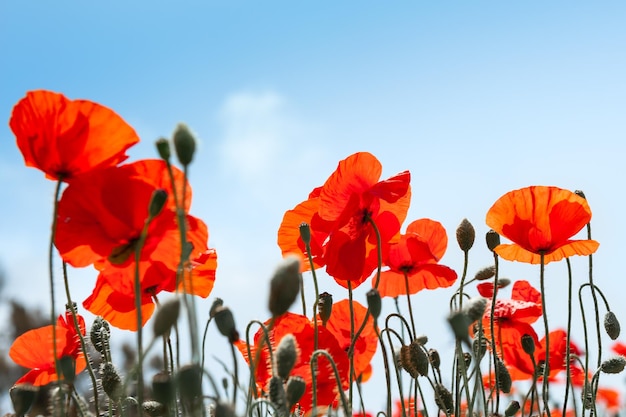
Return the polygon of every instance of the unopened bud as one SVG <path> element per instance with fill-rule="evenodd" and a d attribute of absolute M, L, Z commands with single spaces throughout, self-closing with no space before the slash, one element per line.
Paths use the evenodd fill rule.
<path fill-rule="evenodd" d="M 185 124 L 179 124 L 175 130 L 173 139 L 175 150 L 179 161 L 184 167 L 190 164 L 193 158 L 195 151 L 195 139 Z"/>
<path fill-rule="evenodd" d="M 299 294 L 301 277 L 300 268 L 300 258 L 294 255 L 288 255 L 277 267 L 270 282 L 269 309 L 273 317 L 278 317 L 286 313 Z"/>
<path fill-rule="evenodd" d="M 579 196 L 585 199 L 586 199 L 586 197 L 583 191 L 581 190 L 575 190 L 574 193 Z"/>
<path fill-rule="evenodd" d="M 410 345 L 401 347 L 400 354 L 400 361 L 403 369 L 405 369 L 414 379 L 421 375 L 423 376 L 427 375 L 429 366 L 429 360 L 428 356 L 420 344 L 413 341 Z"/>
<path fill-rule="evenodd" d="M 501 277 L 503 278 L 499 278 L 497 284 L 498 289 L 502 289 L 505 288 L 511 284 L 511 280 L 507 278 Z"/>
<path fill-rule="evenodd" d="M 450 326 L 457 340 L 465 342 L 469 344 L 469 327 L 471 323 L 466 313 L 462 311 L 458 311 L 452 313 L 447 319 Z"/>
<path fill-rule="evenodd" d="M 366 297 L 369 311 L 375 321 L 379 317 L 382 309 L 382 304 L 381 297 L 379 292 L 376 288 L 372 288 L 366 293 Z"/>
<path fill-rule="evenodd" d="M 311 239 L 311 235 L 310 224 L 304 222 L 300 224 L 299 229 L 300 235 L 302 239 L 306 246 L 310 245 Z"/>
<path fill-rule="evenodd" d="M 298 349 L 295 337 L 291 334 L 286 334 L 280 341 L 276 349 L 275 353 L 276 373 L 283 381 L 287 379 L 297 360 L 298 356 Z"/>
<path fill-rule="evenodd" d="M 36 398 L 39 388 L 30 384 L 23 383 L 12 386 L 9 391 L 10 397 L 17 417 L 22 417 L 29 411 Z"/>
<path fill-rule="evenodd" d="M 475 231 L 472 225 L 467 219 L 463 219 L 461 223 L 458 227 L 456 231 L 456 236 L 458 244 L 462 251 L 467 252 L 471 249 L 474 243 L 475 237 Z"/>
<path fill-rule="evenodd" d="M 535 348 L 535 344 L 534 340 L 532 336 L 528 334 L 524 334 L 521 338 L 521 345 L 525 353 L 531 356 L 535 355 L 534 354 Z"/>
<path fill-rule="evenodd" d="M 607 333 L 612 340 L 616 340 L 619 336 L 621 331 L 620 324 L 616 316 L 612 311 L 608 311 L 605 316 L 604 321 L 604 326 Z"/>
<path fill-rule="evenodd" d="M 487 304 L 487 299 L 480 297 L 476 297 L 469 300 L 467 304 L 464 306 L 464 310 L 468 318 L 470 323 L 474 323 L 478 320 L 482 319 L 483 315 L 484 315 Z"/>
<path fill-rule="evenodd" d="M 155 400 L 162 404 L 169 405 L 175 398 L 175 390 L 174 383 L 171 376 L 168 372 L 158 372 L 152 379 L 152 388 L 153 396 Z"/>
<path fill-rule="evenodd" d="M 202 396 L 202 388 L 201 384 L 202 374 L 202 370 L 199 365 L 195 364 L 182 366 L 176 376 L 176 381 L 179 395 L 182 402 L 188 405 L 192 405 L 201 400 Z"/>
<path fill-rule="evenodd" d="M 156 144 L 157 150 L 161 158 L 162 159 L 167 162 L 169 161 L 171 157 L 171 153 L 169 141 L 165 138 L 161 138 L 157 140 L 155 144 Z"/>
<path fill-rule="evenodd" d="M 159 337 L 168 334 L 170 330 L 176 323 L 179 316 L 180 308 L 180 298 L 174 298 L 160 305 L 157 310 L 153 324 L 153 332 L 155 337 Z"/>
<path fill-rule="evenodd" d="M 287 405 L 287 400 L 285 391 L 282 379 L 277 376 L 272 376 L 269 383 L 269 397 L 271 402 L 275 405 L 277 410 L 279 414 L 283 415 Z"/>
<path fill-rule="evenodd" d="M 156 401 L 146 401 L 142 404 L 142 408 L 145 414 L 146 414 L 150 417 L 160 417 L 165 416 L 167 412 L 167 408 L 162 404 Z"/>
<path fill-rule="evenodd" d="M 415 342 L 423 346 L 425 346 L 428 342 L 428 336 L 424 334 L 420 334 L 415 337 Z"/>
<path fill-rule="evenodd" d="M 104 355 L 109 345 L 110 335 L 110 327 L 108 322 L 100 316 L 99 316 L 94 319 L 90 332 L 90 338 L 91 342 L 94 347 L 99 353 Z"/>
<path fill-rule="evenodd" d="M 474 279 L 480 281 L 486 280 L 491 278 L 495 276 L 495 266 L 491 266 L 483 268 L 477 272 Z"/>
<path fill-rule="evenodd" d="M 286 387 L 286 396 L 288 405 L 287 409 L 291 409 L 302 397 L 306 389 L 306 384 L 305 380 L 301 377 L 297 376 L 291 376 L 287 382 Z"/>
<path fill-rule="evenodd" d="M 622 372 L 622 371 L 626 365 L 626 358 L 621 356 L 618 356 L 605 360 L 602 364 L 600 368 L 602 371 L 608 374 L 616 374 Z"/>
<path fill-rule="evenodd" d="M 216 297 L 213 302 L 210 308 L 209 313 L 209 317 L 213 318 L 215 314 L 217 308 L 223 306 L 224 303 L 222 299 L 218 297 Z"/>
<path fill-rule="evenodd" d="M 505 393 L 509 393 L 511 389 L 512 385 L 512 380 L 509 372 L 507 368 L 501 360 L 497 357 L 495 364 L 495 371 L 498 378 L 498 386 L 500 390 Z"/>
<path fill-rule="evenodd" d="M 333 303 L 333 299 L 331 294 L 327 292 L 324 292 L 319 295 L 319 298 L 317 308 L 319 316 L 322 321 L 322 325 L 325 326 L 331 315 L 332 311 Z"/>
<path fill-rule="evenodd" d="M 102 365 L 101 374 L 101 383 L 103 390 L 112 401 L 116 402 L 120 400 L 124 395 L 124 390 L 121 378 L 119 374 L 112 363 L 107 362 Z"/>
<path fill-rule="evenodd" d="M 447 414 L 452 413 L 454 408 L 454 404 L 453 397 L 449 390 L 443 385 L 438 383 L 434 386 L 435 401 L 436 405 Z"/>
<path fill-rule="evenodd" d="M 62 357 L 58 360 L 60 370 L 64 380 L 71 385 L 74 382 L 76 374 L 76 362 L 74 358 L 70 355 L 66 355 Z"/>
<path fill-rule="evenodd" d="M 437 350 L 433 349 L 429 349 L 428 354 L 430 363 L 434 369 L 435 369 L 439 370 L 441 362 L 440 357 L 440 356 Z"/>
<path fill-rule="evenodd" d="M 500 245 L 500 237 L 498 233 L 491 229 L 486 234 L 486 243 L 489 250 L 493 252 L 495 248 L 499 245 Z"/>
<path fill-rule="evenodd" d="M 521 408 L 520 404 L 518 401 L 514 400 L 509 403 L 504 413 L 505 417 L 511 417 L 515 415 Z"/>
<path fill-rule="evenodd" d="M 482 359 L 486 352 L 487 348 L 487 341 L 484 337 L 480 336 L 478 336 L 473 340 L 472 345 L 472 350 L 478 361 Z"/>
<path fill-rule="evenodd" d="M 230 343 L 235 343 L 239 338 L 239 334 L 236 328 L 233 313 L 228 307 L 224 306 L 220 306 L 215 309 L 214 315 L 214 319 L 217 327 L 221 334 L 228 338 Z"/>
<path fill-rule="evenodd" d="M 149 214 L 150 218 L 154 218 L 160 214 L 167 201 L 168 195 L 167 191 L 163 189 L 156 189 L 153 193 L 149 205 Z"/>

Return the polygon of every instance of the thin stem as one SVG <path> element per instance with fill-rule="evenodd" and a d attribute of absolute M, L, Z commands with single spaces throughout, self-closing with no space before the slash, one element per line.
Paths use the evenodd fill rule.
<path fill-rule="evenodd" d="M 239 384 L 238 375 L 238 364 L 237 357 L 235 352 L 235 348 L 233 343 L 228 343 L 230 344 L 233 361 L 233 392 L 232 403 L 233 409 L 236 405 L 237 393 L 237 389 Z"/>
<path fill-rule="evenodd" d="M 51 235 L 49 245 L 48 261 L 49 273 L 50 301 L 51 301 L 50 318 L 52 327 L 53 354 L 55 365 L 55 372 L 58 377 L 58 382 L 60 380 L 58 355 L 56 343 L 56 331 L 57 323 L 56 325 L 55 301 L 54 278 L 54 267 L 53 263 L 54 253 L 54 244 L 56 233 L 58 209 L 58 204 L 62 183 L 62 176 L 59 177 L 55 187 L 53 209 L 53 215 L 51 227 Z"/>
<path fill-rule="evenodd" d="M 549 381 L 550 365 L 549 361 L 550 353 L 550 339 L 546 305 L 545 286 L 545 260 L 543 250 L 540 253 L 540 287 L 542 308 L 542 312 L 545 334 L 545 360 L 543 372 L 542 392 L 544 407 L 544 411 L 548 417 L 551 417 L 549 402 Z"/>
<path fill-rule="evenodd" d="M 567 404 L 569 393 L 569 388 L 571 384 L 570 363 L 571 362 L 570 357 L 571 352 L 570 341 L 570 337 L 572 317 L 572 291 L 573 287 L 572 278 L 572 271 L 570 259 L 566 257 L 566 263 L 568 271 L 568 312 L 566 336 L 566 364 L 566 379 L 565 394 L 564 394 L 562 415 L 565 416 L 567 409 Z"/>
<path fill-rule="evenodd" d="M 499 267 L 498 259 L 498 255 L 494 251 L 494 262 L 495 268 L 493 293 L 491 302 L 490 321 L 490 335 L 493 361 L 494 367 L 498 360 L 497 351 L 494 332 L 495 326 L 495 313 L 496 301 L 498 289 Z M 495 413 L 498 414 L 499 406 L 499 398 L 500 394 L 499 389 L 499 381 L 498 372 L 495 372 Z"/>
<path fill-rule="evenodd" d="M 593 257 L 591 254 L 588 256 L 589 264 L 588 272 L 589 276 L 589 283 L 591 287 L 591 292 L 594 305 L 595 318 L 596 328 L 596 332 L 598 348 L 597 353 L 597 368 L 599 369 L 601 365 L 602 361 L 602 343 L 600 325 L 600 320 L 599 313 L 598 302 L 596 294 L 596 288 L 593 282 Z M 591 241 L 591 225 L 589 222 L 586 227 L 587 231 L 587 238 Z"/>
<path fill-rule="evenodd" d="M 405 287 L 406 291 L 407 300 L 407 304 L 409 312 L 410 320 L 411 320 L 412 334 L 411 340 L 417 336 L 416 331 L 414 316 L 412 308 L 409 286 L 408 275 L 406 271 L 403 271 Z"/>

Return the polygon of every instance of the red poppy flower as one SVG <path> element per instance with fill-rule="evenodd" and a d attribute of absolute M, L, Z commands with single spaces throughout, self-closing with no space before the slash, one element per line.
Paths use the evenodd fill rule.
<path fill-rule="evenodd" d="M 16 364 L 31 369 L 14 384 L 27 383 L 37 386 L 42 386 L 59 379 L 55 369 L 54 350 L 54 342 L 56 345 L 57 359 L 68 356 L 75 360 L 76 374 L 80 373 L 85 368 L 86 363 L 81 350 L 78 336 L 73 324 L 73 319 L 70 313 L 66 311 L 65 316 L 59 316 L 56 327 L 56 335 L 53 342 L 52 325 L 46 326 L 28 331 L 18 337 L 13 343 L 9 351 L 9 355 Z M 78 320 L 81 333 L 85 335 L 85 321 L 79 314 Z"/>
<path fill-rule="evenodd" d="M 370 314 L 364 329 L 356 340 L 355 347 L 353 355 L 354 359 L 354 374 L 355 378 L 359 378 L 367 371 L 378 345 L 378 339 L 373 324 L 373 320 Z M 350 307 L 350 303 L 348 299 L 333 303 L 331 315 L 325 326 L 335 337 L 342 349 L 347 352 L 351 344 Z M 354 300 L 352 303 L 353 308 L 354 326 L 355 331 L 357 330 L 365 318 L 368 309 Z"/>
<path fill-rule="evenodd" d="M 137 134 L 121 117 L 108 108 L 87 100 L 70 100 L 61 94 L 42 90 L 28 92 L 24 98 L 17 103 L 13 110 L 9 125 L 16 137 L 18 146 L 23 155 L 26 165 L 42 170 L 49 179 L 70 181 L 79 175 L 98 168 L 114 166 L 127 159 L 126 150 L 139 141 Z"/>
<path fill-rule="evenodd" d="M 306 390 L 298 405 L 307 411 L 312 409 L 312 379 L 310 361 L 313 351 L 314 325 L 307 317 L 288 312 L 275 320 L 274 325 L 270 332 L 270 340 L 273 351 L 284 336 L 290 334 L 294 335 L 299 352 L 296 363 L 290 375 L 303 377 L 306 384 Z M 347 354 L 339 345 L 333 334 L 323 326 L 318 326 L 318 346 L 329 353 L 335 362 L 343 385 L 342 389 L 347 389 L 349 364 Z M 317 390 L 317 406 L 327 406 L 333 403 L 339 392 L 334 379 L 334 374 L 326 357 L 318 355 L 318 372 L 316 376 Z M 272 373 L 271 364 L 269 360 L 269 351 L 265 343 L 258 364 L 255 369 L 255 380 L 259 389 L 263 392 L 268 392 L 268 386 Z M 259 344 L 263 333 L 259 329 L 254 337 L 254 344 L 251 348 L 252 359 L 256 357 L 256 348 Z M 250 363 L 245 342 L 241 340 L 235 344 L 249 364 Z M 269 325 L 269 321 L 264 324 Z"/>
<path fill-rule="evenodd" d="M 498 199 L 487 213 L 486 222 L 493 230 L 512 241 L 512 244 L 501 244 L 495 248 L 496 253 L 504 259 L 536 264 L 540 263 L 542 253 L 545 264 L 575 255 L 589 255 L 597 251 L 598 242 L 591 240 L 571 240 L 572 236 L 578 233 L 591 219 L 591 211 L 585 199 L 572 192 L 555 187 L 539 186 L 532 186 L 510 192 Z"/>
<path fill-rule="evenodd" d="M 398 237 L 400 226 L 406 217 L 410 201 L 410 173 L 405 171 L 386 180 L 379 181 L 382 169 L 380 162 L 372 154 L 361 152 L 352 155 L 339 163 L 338 168 L 328 179 L 323 186 L 313 191 L 307 200 L 286 213 L 278 232 L 278 243 L 284 253 L 305 253 L 304 245 L 300 237 L 298 227 L 303 221 L 310 225 L 312 234 L 311 253 L 316 267 L 326 266 L 326 272 L 334 278 L 340 285 L 346 286 L 349 280 L 354 289 L 367 279 L 378 266 L 377 243 L 376 233 L 367 219 L 372 219 L 379 230 L 383 247 Z"/>
<path fill-rule="evenodd" d="M 381 296 L 396 297 L 403 294 L 407 294 L 407 290 L 405 282 L 405 274 L 408 279 L 408 294 L 414 294 L 424 289 L 432 289 L 451 286 L 457 279 L 457 273 L 447 266 L 439 265 L 438 262 L 445 253 L 448 241 L 445 229 L 440 223 L 429 219 L 420 219 L 411 223 L 407 228 L 406 234 L 401 235 L 400 241 L 389 246 L 385 263 L 390 269 L 382 272 L 378 289 Z"/>

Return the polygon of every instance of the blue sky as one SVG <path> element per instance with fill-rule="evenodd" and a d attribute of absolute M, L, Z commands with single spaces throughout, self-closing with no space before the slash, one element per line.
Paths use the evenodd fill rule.
<path fill-rule="evenodd" d="M 170 135 L 178 121 L 187 123 L 199 137 L 199 151 L 190 175 L 195 197 L 191 212 L 207 221 L 211 245 L 218 250 L 220 261 L 214 293 L 234 308 L 241 327 L 251 318 L 266 318 L 267 280 L 280 257 L 275 234 L 284 212 L 303 200 L 314 186 L 321 185 L 340 160 L 357 151 L 371 151 L 383 164 L 385 178 L 408 168 L 412 174 L 413 200 L 408 220 L 429 217 L 444 223 L 452 243 L 443 262 L 460 271 L 462 260 L 453 238 L 455 228 L 465 216 L 477 227 L 478 245 L 471 254 L 470 274 L 491 262 L 482 244 L 487 210 L 496 199 L 509 190 L 535 184 L 585 190 L 593 212 L 593 232 L 601 246 L 594 260 L 596 278 L 620 318 L 626 317 L 626 309 L 619 301 L 624 289 L 621 261 L 626 225 L 623 220 L 626 143 L 626 4 L 619 2 L 390 2 L 299 2 L 191 1 L 77 2 L 0 2 L 0 112 L 7 122 L 0 127 L 0 183 L 6 196 L 0 210 L 0 264 L 10 279 L 1 297 L 17 297 L 34 305 L 47 305 L 46 239 L 49 230 L 53 185 L 37 171 L 25 167 L 7 123 L 13 106 L 28 90 L 44 88 L 102 103 L 114 109 L 137 130 L 143 142 L 131 151 L 131 159 L 154 157 L 153 140 Z M 425 309 L 441 311 L 441 323 L 423 319 L 424 333 L 436 332 L 441 345 L 451 342 L 443 323 L 449 291 L 414 296 Z M 554 324 L 565 324 L 561 300 L 566 277 L 564 264 L 548 267 L 547 291 L 556 301 L 547 307 Z M 93 288 L 95 272 L 87 270 L 74 272 L 75 299 L 83 300 Z M 509 263 L 503 266 L 505 276 L 538 283 L 538 269 Z M 576 283 L 586 279 L 585 260 L 574 260 Z M 321 284 L 339 300 L 346 295 L 328 279 Z"/>

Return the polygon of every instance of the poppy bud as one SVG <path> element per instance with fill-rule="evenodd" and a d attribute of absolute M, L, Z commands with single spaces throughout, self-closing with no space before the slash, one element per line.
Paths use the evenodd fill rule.
<path fill-rule="evenodd" d="M 149 215 L 151 219 L 159 215 L 166 203 L 167 202 L 168 194 L 164 189 L 156 189 L 153 193 L 149 205 Z"/>
<path fill-rule="evenodd" d="M 608 311 L 605 316 L 604 321 L 604 326 L 607 333 L 612 340 L 615 340 L 619 337 L 621 328 L 620 329 L 620 324 L 616 316 L 612 311 Z"/>
<path fill-rule="evenodd" d="M 435 349 L 429 349 L 428 354 L 430 363 L 434 369 L 440 370 L 439 369 L 441 363 L 440 356 L 437 350 Z"/>
<path fill-rule="evenodd" d="M 599 369 L 608 374 L 616 374 L 622 372 L 622 371 L 626 365 L 626 358 L 621 356 L 617 356 L 604 361 Z"/>
<path fill-rule="evenodd" d="M 167 162 L 170 160 L 171 154 L 170 145 L 168 140 L 164 138 L 160 138 L 155 143 L 159 154 L 162 159 Z"/>
<path fill-rule="evenodd" d="M 186 405 L 187 408 L 194 408 L 202 399 L 202 385 L 201 387 L 202 370 L 199 365 L 195 364 L 182 366 L 176 376 L 176 382 L 181 402 Z"/>
<path fill-rule="evenodd" d="M 213 302 L 210 308 L 209 313 L 209 317 L 212 318 L 213 318 L 218 307 L 224 306 L 223 305 L 224 303 L 222 299 L 218 297 L 216 297 Z"/>
<path fill-rule="evenodd" d="M 236 328 L 234 318 L 232 312 L 229 308 L 224 306 L 220 306 L 215 309 L 214 319 L 220 333 L 228 338 L 230 343 L 235 343 L 239 338 L 239 334 Z"/>
<path fill-rule="evenodd" d="M 479 320 L 483 317 L 487 304 L 487 299 L 480 297 L 477 297 L 470 299 L 468 303 L 464 306 L 464 310 L 471 324 L 475 322 L 475 321 Z"/>
<path fill-rule="evenodd" d="M 486 243 L 489 250 L 493 252 L 495 248 L 499 245 L 500 245 L 500 237 L 498 233 L 491 229 L 486 234 Z"/>
<path fill-rule="evenodd" d="M 466 352 L 464 352 L 463 355 L 464 363 L 466 371 L 469 367 L 471 363 L 472 357 L 470 353 Z"/>
<path fill-rule="evenodd" d="M 575 194 L 585 199 L 586 199 L 586 197 L 583 191 L 581 190 L 575 190 L 574 193 Z"/>
<path fill-rule="evenodd" d="M 291 376 L 287 382 L 286 387 L 286 397 L 288 406 L 287 409 L 291 409 L 300 399 L 303 395 L 305 391 L 306 387 L 306 382 L 302 377 L 296 376 Z"/>
<path fill-rule="evenodd" d="M 332 296 L 329 292 L 324 292 L 319 295 L 318 305 L 317 306 L 318 313 L 322 321 L 322 325 L 325 326 L 330 317 L 332 312 L 333 300 Z"/>
<path fill-rule="evenodd" d="M 153 376 L 152 381 L 152 388 L 153 396 L 155 400 L 162 404 L 168 405 L 174 400 L 175 396 L 175 392 L 174 385 L 171 375 L 167 372 L 159 372 Z"/>
<path fill-rule="evenodd" d="M 14 410 L 17 417 L 21 417 L 25 415 L 30 409 L 34 402 L 36 398 L 39 388 L 30 384 L 22 383 L 13 386 L 9 391 Z"/>
<path fill-rule="evenodd" d="M 463 219 L 461 223 L 458 227 L 456 231 L 456 236 L 458 244 L 462 251 L 467 252 L 472 248 L 475 238 L 475 231 L 472 225 L 467 219 Z"/>
<path fill-rule="evenodd" d="M 109 344 L 110 336 L 110 327 L 108 322 L 100 316 L 99 316 L 94 319 L 90 332 L 90 339 L 92 344 L 96 350 L 100 353 L 104 355 Z"/>
<path fill-rule="evenodd" d="M 474 278 L 476 280 L 480 281 L 489 279 L 495 276 L 495 266 L 490 266 L 482 269 L 477 272 Z"/>
<path fill-rule="evenodd" d="M 299 293 L 301 277 L 300 268 L 300 259 L 295 255 L 288 255 L 277 267 L 270 282 L 269 309 L 273 317 L 278 317 L 286 313 L 295 300 Z"/>
<path fill-rule="evenodd" d="M 453 397 L 449 390 L 443 385 L 438 383 L 434 386 L 435 401 L 436 405 L 447 414 L 453 412 L 454 406 Z"/>
<path fill-rule="evenodd" d="M 381 297 L 379 292 L 376 288 L 372 288 L 366 293 L 366 297 L 369 310 L 372 316 L 375 320 L 379 317 L 382 307 Z"/>
<path fill-rule="evenodd" d="M 420 344 L 414 341 L 410 345 L 401 347 L 400 354 L 400 361 L 403 369 L 405 369 L 414 379 L 421 375 L 423 376 L 427 375 L 429 366 L 429 360 L 428 356 L 424 351 Z"/>
<path fill-rule="evenodd" d="M 534 355 L 535 347 L 535 343 L 532 336 L 528 334 L 524 334 L 521 338 L 521 345 L 525 353 L 529 355 L 529 356 L 533 356 Z"/>
<path fill-rule="evenodd" d="M 469 327 L 471 323 L 466 313 L 462 311 L 458 311 L 451 314 L 448 318 L 448 322 L 452 329 L 456 339 L 462 341 L 464 341 L 469 344 Z"/>
<path fill-rule="evenodd" d="M 166 415 L 167 409 L 164 405 L 156 401 L 146 401 L 142 404 L 142 408 L 145 414 L 146 414 L 150 417 L 161 417 Z"/>
<path fill-rule="evenodd" d="M 486 352 L 487 346 L 487 340 L 483 337 L 478 337 L 473 340 L 472 347 L 472 349 L 478 361 L 480 361 Z"/>
<path fill-rule="evenodd" d="M 510 285 L 511 281 L 510 279 L 506 278 L 502 277 L 504 278 L 499 278 L 498 281 L 497 285 L 498 289 L 502 289 L 505 288 Z"/>
<path fill-rule="evenodd" d="M 287 379 L 296 362 L 298 355 L 298 349 L 295 338 L 292 334 L 286 334 L 280 341 L 276 349 L 275 353 L 276 373 L 283 381 Z"/>
<path fill-rule="evenodd" d="M 119 374 L 112 363 L 107 362 L 102 365 L 101 372 L 101 383 L 103 390 L 112 401 L 116 402 L 120 400 L 124 395 L 124 391 L 121 378 Z"/>
<path fill-rule="evenodd" d="M 166 335 L 176 323 L 179 316 L 180 308 L 180 300 L 178 297 L 161 304 L 157 310 L 153 324 L 153 332 L 155 337 Z"/>
<path fill-rule="evenodd" d="M 181 165 L 186 166 L 190 164 L 193 158 L 195 151 L 195 139 L 186 125 L 181 123 L 176 128 L 173 139 L 175 150 L 179 161 Z"/>
<path fill-rule="evenodd" d="M 277 376 L 272 376 L 269 383 L 269 397 L 271 402 L 276 406 L 277 410 L 282 411 L 286 406 L 286 395 L 282 379 Z"/>
<path fill-rule="evenodd" d="M 502 361 L 498 358 L 496 358 L 495 369 L 498 379 L 498 386 L 501 391 L 505 393 L 509 393 L 511 389 L 512 384 L 512 380 L 510 374 L 508 370 Z"/>
<path fill-rule="evenodd" d="M 515 415 L 520 409 L 521 407 L 519 402 L 515 400 L 512 400 L 506 408 L 504 413 L 505 417 L 511 417 Z"/>
<path fill-rule="evenodd" d="M 58 362 L 59 362 L 59 367 L 63 376 L 63 379 L 71 385 L 74 381 L 76 374 L 76 366 L 75 359 L 71 356 L 67 355 L 60 358 Z"/>
<path fill-rule="evenodd" d="M 304 222 L 300 224 L 299 229 L 300 235 L 302 239 L 306 246 L 310 245 L 311 237 L 311 232 L 309 224 L 305 222 Z"/>

